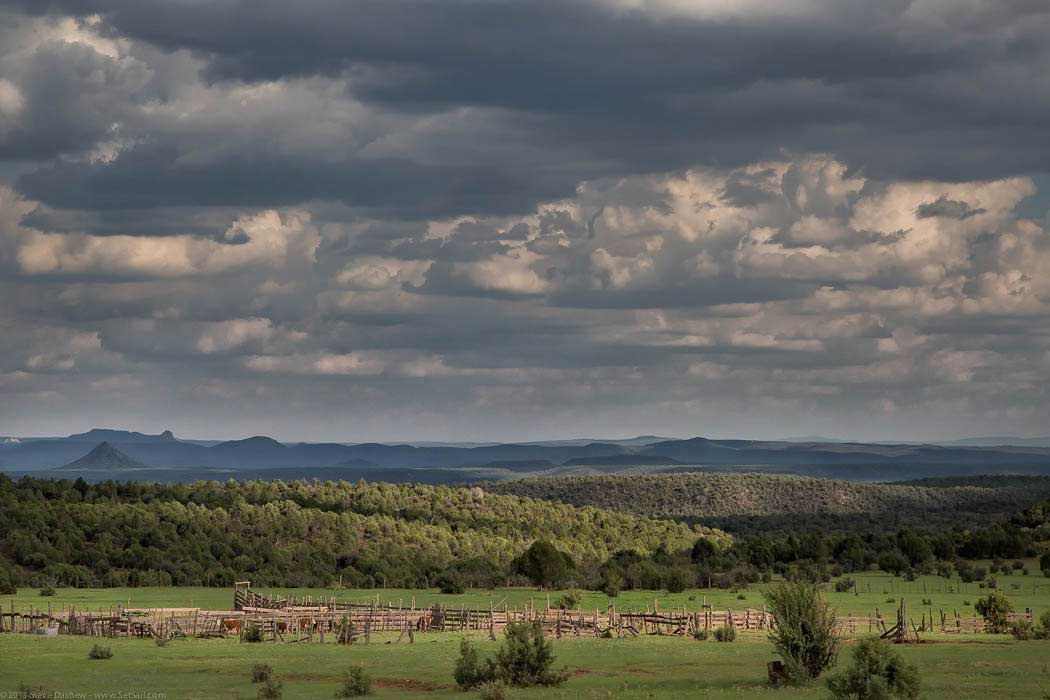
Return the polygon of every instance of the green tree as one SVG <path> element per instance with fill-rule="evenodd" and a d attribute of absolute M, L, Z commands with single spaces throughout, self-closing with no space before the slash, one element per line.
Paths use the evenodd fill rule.
<path fill-rule="evenodd" d="M 988 595 L 978 600 L 974 607 L 976 612 L 984 617 L 986 625 L 985 630 L 990 633 L 1004 633 L 1010 630 L 1008 616 L 1013 610 L 1013 606 L 1005 594 L 998 591 L 994 591 Z"/>
<path fill-rule="evenodd" d="M 575 564 L 571 557 L 557 549 L 553 544 L 544 540 L 537 540 L 520 557 L 517 569 L 535 585 L 544 588 L 552 587 L 566 579 L 570 572 L 575 569 Z"/>

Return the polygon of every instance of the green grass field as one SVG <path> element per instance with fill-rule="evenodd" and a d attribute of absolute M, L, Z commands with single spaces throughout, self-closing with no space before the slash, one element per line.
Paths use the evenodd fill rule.
<path fill-rule="evenodd" d="M 394 637 L 375 636 L 370 645 L 300 644 L 240 644 L 235 640 L 176 640 L 163 647 L 138 639 L 103 640 L 115 653 L 110 660 L 88 660 L 88 651 L 97 640 L 79 637 L 42 638 L 31 635 L 0 635 L 0 692 L 16 690 L 20 683 L 62 693 L 85 693 L 87 697 L 162 697 L 168 699 L 254 698 L 258 688 L 249 681 L 253 663 L 269 663 L 284 686 L 284 698 L 332 698 L 344 671 L 353 664 L 363 665 L 374 681 L 378 698 L 418 698 L 430 693 L 435 697 L 472 698 L 478 694 L 457 692 L 451 677 L 461 635 L 445 633 L 417 636 L 415 644 L 392 643 Z M 821 684 L 803 688 L 776 689 L 766 685 L 766 662 L 774 657 L 770 645 L 761 635 L 751 634 L 731 644 L 667 637 L 628 639 L 566 639 L 555 641 L 557 664 L 573 673 L 567 684 L 555 689 L 510 690 L 510 698 L 638 699 L 709 698 L 713 699 L 820 698 L 826 695 Z M 1050 659 L 1050 642 L 1018 642 L 1002 637 L 899 647 L 906 658 L 920 666 L 926 700 L 994 697 L 998 700 L 1041 698 L 1050 688 L 1046 665 Z M 495 644 L 479 639 L 482 649 L 491 650 Z"/>
<path fill-rule="evenodd" d="M 427 693 L 450 697 L 477 697 L 454 689 L 451 673 L 461 635 L 453 633 L 417 634 L 415 644 L 394 643 L 394 636 L 376 635 L 370 645 L 300 644 L 240 644 L 235 640 L 174 640 L 162 648 L 141 638 L 100 640 L 114 649 L 112 660 L 89 660 L 86 653 L 100 639 L 0 634 L 0 693 L 16 690 L 21 683 L 55 692 L 88 694 L 125 693 L 123 697 L 206 698 L 253 698 L 258 688 L 250 683 L 250 667 L 257 662 L 269 662 L 284 685 L 285 698 L 332 697 L 343 673 L 352 664 L 362 664 L 375 680 L 378 697 L 417 698 Z M 561 689 L 512 690 L 510 698 L 568 698 L 594 700 L 621 698 L 820 698 L 826 695 L 822 685 L 779 690 L 766 686 L 765 663 L 775 657 L 763 633 L 752 632 L 731 644 L 667 637 L 647 637 L 620 640 L 564 639 L 555 641 L 558 662 L 574 675 Z M 927 644 L 900 647 L 904 655 L 921 667 L 925 698 L 963 700 L 993 693 L 995 698 L 1041 698 L 1050 691 L 1050 641 L 1018 642 L 1005 635 L 929 635 Z M 975 585 L 928 576 L 909 582 L 879 573 L 856 574 L 859 592 L 824 594 L 840 614 L 868 614 L 877 608 L 891 617 L 901 596 L 907 597 L 912 614 L 918 617 L 922 598 L 929 598 L 933 608 L 970 614 L 978 597 L 986 593 Z M 160 607 L 191 606 L 219 610 L 232 607 L 232 589 L 182 588 L 141 588 L 133 589 L 59 589 L 54 597 L 41 597 L 36 589 L 23 589 L 15 596 L 0 596 L 2 609 L 61 608 Z M 532 600 L 544 606 L 547 594 L 521 588 L 471 592 L 456 596 L 417 590 L 294 590 L 295 595 L 334 596 L 339 599 L 379 600 L 421 606 L 437 602 L 454 607 L 484 607 L 502 600 L 517 608 Z M 657 601 L 660 609 L 699 609 L 705 600 L 716 609 L 762 607 L 761 585 L 745 591 L 700 590 L 674 594 L 657 591 L 629 591 L 613 599 L 598 593 L 584 592 L 581 608 L 604 608 L 610 601 L 621 608 L 643 608 Z M 1037 616 L 1050 608 L 1050 580 L 1034 573 L 998 577 L 999 589 L 1008 593 L 1016 610 L 1032 608 Z M 480 637 L 477 642 L 488 650 L 495 646 Z"/>
<path fill-rule="evenodd" d="M 876 608 L 886 616 L 896 610 L 897 602 L 903 596 L 916 616 L 923 607 L 922 600 L 928 599 L 933 609 L 970 614 L 977 599 L 988 592 L 974 583 L 967 584 L 934 576 L 923 576 L 912 582 L 880 573 L 853 574 L 857 582 L 857 592 L 841 593 L 825 590 L 825 597 L 840 615 L 852 614 L 861 615 L 874 614 Z M 74 606 L 79 609 L 109 609 L 121 605 L 125 607 L 196 607 L 213 610 L 232 609 L 232 588 L 164 587 L 119 589 L 58 589 L 54 597 L 41 597 L 37 589 L 20 589 L 17 595 L 0 596 L 0 606 L 4 611 L 51 607 L 56 610 Z M 459 595 L 445 595 L 435 590 L 401 589 L 349 589 L 343 590 L 301 589 L 259 589 L 264 592 L 367 602 L 378 598 L 383 603 L 424 606 L 439 603 L 454 608 L 465 607 L 486 608 L 506 600 L 507 605 L 518 609 L 533 602 L 540 608 L 546 604 L 547 593 L 525 588 L 478 590 Z M 694 590 L 672 594 L 665 591 L 625 591 L 613 599 L 599 592 L 583 592 L 580 607 L 584 609 L 605 609 L 611 602 L 619 609 L 643 609 L 656 603 L 662 609 L 684 608 L 698 611 L 705 602 L 718 610 L 763 606 L 762 584 L 754 584 L 746 590 Z M 1028 575 L 998 575 L 998 589 L 1008 594 L 1016 610 L 1034 609 L 1036 617 L 1050 608 L 1050 579 L 1031 570 Z M 551 599 L 556 600 L 563 592 L 550 592 Z"/>

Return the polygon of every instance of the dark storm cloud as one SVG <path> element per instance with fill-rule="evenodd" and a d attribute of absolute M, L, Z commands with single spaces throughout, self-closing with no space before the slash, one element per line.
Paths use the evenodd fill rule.
<path fill-rule="evenodd" d="M 1050 114 L 1050 7 L 1030 0 L 999 2 L 812 0 L 785 3 L 657 0 L 335 1 L 0 0 L 0 433 L 86 429 L 85 414 L 135 428 L 219 437 L 267 432 L 298 439 L 517 438 L 586 433 L 852 433 L 921 437 L 988 426 L 1011 433 L 1043 427 L 1050 369 L 1050 241 L 1045 226 Z"/>
<path fill-rule="evenodd" d="M 396 158 L 274 151 L 266 137 L 226 145 L 220 162 L 183 161 L 194 147 L 165 127 L 138 120 L 149 139 L 105 163 L 55 163 L 21 180 L 20 188 L 31 197 L 65 208 L 94 207 L 291 204 L 314 198 L 338 199 L 382 216 L 416 217 L 526 212 L 538 202 L 570 195 L 579 180 L 649 171 L 665 171 L 702 163 L 733 166 L 776 155 L 780 149 L 832 152 L 876 176 L 959 180 L 1047 170 L 1050 142 L 1043 121 L 1050 104 L 1044 81 L 1050 16 L 1044 7 L 1016 3 L 966 12 L 931 3 L 814 3 L 811 9 L 767 14 L 756 4 L 728 14 L 684 10 L 580 0 L 565 2 L 428 2 L 311 0 L 303 3 L 226 1 L 208 3 L 102 0 L 94 2 L 5 3 L 26 12 L 100 14 L 100 32 L 198 56 L 207 80 L 246 82 L 324 77 L 346 85 L 347 94 L 379 110 L 412 119 L 466 108 L 490 110 L 488 132 L 441 134 Z M 24 150 L 36 142 L 61 151 L 92 143 L 109 114 L 67 130 L 40 129 L 38 138 L 18 139 Z M 76 96 L 84 87 L 64 84 L 62 70 L 33 88 Z M 748 196 L 737 186 L 728 187 L 727 196 Z M 135 98 L 116 93 L 116 107 Z"/>

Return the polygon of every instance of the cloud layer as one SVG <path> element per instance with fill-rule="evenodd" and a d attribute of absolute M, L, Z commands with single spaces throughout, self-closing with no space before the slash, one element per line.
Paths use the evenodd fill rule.
<path fill-rule="evenodd" d="M 1043 429 L 1050 355 L 1047 205 L 1050 12 L 1039 3 L 849 3 L 806 0 L 770 12 L 767 4 L 665 1 L 280 3 L 54 0 L 0 5 L 0 434 L 67 432 L 101 422 L 200 435 L 270 434 L 307 439 L 504 438 L 636 433 L 781 435 L 820 432 L 892 439 Z"/>

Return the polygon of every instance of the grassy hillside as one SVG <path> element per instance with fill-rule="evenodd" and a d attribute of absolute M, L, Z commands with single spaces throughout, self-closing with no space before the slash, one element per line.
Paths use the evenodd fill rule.
<path fill-rule="evenodd" d="M 621 548 L 642 552 L 687 550 L 703 534 L 722 540 L 726 535 L 697 527 L 604 510 L 446 487 L 330 482 L 203 482 L 171 485 L 23 479 L 16 481 L 0 476 L 0 548 L 0 566 L 22 582 L 50 580 L 57 585 L 98 586 L 143 585 L 226 585 L 237 578 L 250 578 L 259 585 L 326 586 L 341 579 L 345 585 L 423 586 L 454 570 L 467 582 L 479 584 L 506 572 L 510 561 L 536 540 L 547 540 L 581 564 L 602 562 Z"/>
<path fill-rule="evenodd" d="M 970 517 L 983 522 L 1011 513 L 1050 495 L 1050 479 L 1015 477 L 987 477 L 958 481 L 931 480 L 930 485 L 865 483 L 781 475 L 754 474 L 675 473 L 589 476 L 524 479 L 487 486 L 494 492 L 546 499 L 580 506 L 586 505 L 657 517 L 718 524 L 736 530 L 776 531 L 812 523 L 825 529 L 839 526 L 850 530 L 869 523 L 887 528 L 964 522 Z"/>

